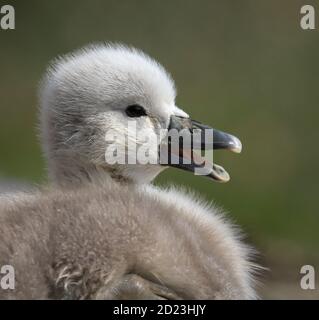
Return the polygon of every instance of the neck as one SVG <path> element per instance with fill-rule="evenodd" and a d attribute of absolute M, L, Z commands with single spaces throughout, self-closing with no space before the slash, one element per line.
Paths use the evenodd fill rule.
<path fill-rule="evenodd" d="M 92 183 L 96 185 L 103 185 L 116 182 L 128 185 L 141 185 L 150 183 L 165 167 L 150 165 L 151 166 L 143 165 L 139 165 L 115 166 L 105 167 L 107 166 L 99 166 L 82 162 L 74 157 L 52 158 L 49 158 L 48 168 L 49 178 L 55 185 L 66 187 L 75 187 L 82 186 L 87 183 Z"/>
<path fill-rule="evenodd" d="M 50 181 L 54 184 L 63 187 L 78 187 L 88 183 L 92 183 L 96 185 L 104 185 L 112 182 L 129 183 L 133 182 L 125 178 L 118 174 L 116 174 L 116 170 L 107 170 L 103 168 L 92 165 L 85 164 L 78 160 L 76 161 L 69 159 L 55 159 L 48 162 L 48 173 Z"/>

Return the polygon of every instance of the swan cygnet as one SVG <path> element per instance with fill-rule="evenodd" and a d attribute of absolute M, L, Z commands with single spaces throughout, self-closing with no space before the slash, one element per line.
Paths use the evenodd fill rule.
<path fill-rule="evenodd" d="M 163 67 L 140 51 L 120 45 L 101 45 L 88 47 L 59 59 L 52 65 L 42 83 L 40 99 L 41 109 L 41 131 L 42 143 L 47 160 L 48 171 L 52 184 L 48 189 L 31 194 L 2 199 L 0 205 L 0 265 L 9 264 L 15 268 L 16 290 L 0 291 L 0 298 L 115 299 L 253 299 L 257 297 L 254 288 L 253 274 L 256 267 L 250 260 L 252 250 L 243 244 L 236 230 L 217 209 L 202 202 L 192 195 L 172 187 L 165 189 L 150 185 L 155 176 L 170 165 L 159 162 L 150 164 L 108 164 L 105 158 L 107 143 L 106 134 L 114 132 L 116 146 L 126 146 L 129 139 L 141 147 L 145 141 L 138 141 L 135 133 L 129 131 L 127 125 L 129 119 L 135 119 L 137 130 L 157 135 L 161 129 L 186 129 L 192 132 L 194 128 L 202 130 L 208 127 L 191 120 L 187 114 L 175 105 L 175 89 L 173 81 Z M 212 149 L 229 149 L 239 153 L 241 147 L 240 141 L 234 136 L 215 130 Z M 226 181 L 230 178 L 224 168 L 209 163 L 207 176 L 218 181 Z M 194 171 L 199 165 L 192 160 L 189 164 L 171 164 L 187 171 Z"/>

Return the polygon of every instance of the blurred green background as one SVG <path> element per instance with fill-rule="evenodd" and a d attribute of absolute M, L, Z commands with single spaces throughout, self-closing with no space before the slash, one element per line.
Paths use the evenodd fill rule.
<path fill-rule="evenodd" d="M 247 241 L 255 246 L 260 253 L 256 261 L 271 269 L 262 273 L 260 291 L 264 298 L 319 298 L 319 287 L 314 291 L 300 290 L 300 267 L 309 263 L 319 270 L 319 214 L 317 209 L 319 153 L 317 143 L 318 136 L 319 66 L 319 30 L 305 31 L 300 28 L 300 7 L 305 4 L 314 4 L 319 19 L 319 1 L 275 0 L 212 0 L 190 1 L 186 0 L 164 1 L 145 0 L 96 1 L 81 0 L 73 1 L 23 1 L 1 0 L 0 5 L 13 4 L 16 11 L 16 30 L 8 31 L 0 30 L 0 180 L 14 179 L 35 183 L 45 183 L 45 167 L 36 135 L 38 83 L 49 61 L 53 58 L 92 42 L 107 41 L 123 42 L 139 47 L 160 61 L 171 73 L 176 81 L 178 90 L 177 104 L 197 119 L 234 134 L 241 138 L 244 147 L 241 155 L 226 153 L 215 153 L 215 160 L 230 172 L 232 179 L 228 184 L 219 184 L 170 168 L 156 180 L 160 184 L 176 183 L 188 186 L 196 190 L 208 200 L 213 200 L 227 211 L 232 220 L 240 225 L 247 235 Z"/>

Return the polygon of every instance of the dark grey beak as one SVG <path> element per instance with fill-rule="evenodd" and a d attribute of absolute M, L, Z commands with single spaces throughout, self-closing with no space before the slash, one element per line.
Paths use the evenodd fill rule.
<path fill-rule="evenodd" d="M 197 121 L 193 120 L 190 120 L 192 124 L 192 129 L 194 130 L 198 129 L 202 131 L 201 138 L 202 146 L 203 150 L 204 148 L 209 149 L 225 149 L 236 153 L 240 153 L 242 149 L 242 145 L 240 140 L 236 137 L 232 135 L 216 129 L 214 129 Z M 207 141 L 205 145 L 205 130 L 213 130 L 213 141 Z"/>
<path fill-rule="evenodd" d="M 201 157 L 200 153 L 203 151 L 221 149 L 229 150 L 236 153 L 240 153 L 242 149 L 242 144 L 238 138 L 230 134 L 217 130 L 193 120 L 176 116 L 171 116 L 167 137 L 163 142 L 160 149 L 160 160 L 162 165 L 166 165 L 193 172 L 201 172 L 198 174 L 207 176 L 219 182 L 227 182 L 230 178 L 225 169 Z M 171 137 L 176 137 L 176 133 L 178 137 L 177 140 Z M 195 152 L 199 149 L 199 154 Z"/>

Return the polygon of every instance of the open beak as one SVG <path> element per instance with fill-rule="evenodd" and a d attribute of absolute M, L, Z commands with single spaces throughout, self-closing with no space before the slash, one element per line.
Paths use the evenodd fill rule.
<path fill-rule="evenodd" d="M 204 175 L 211 178 L 216 181 L 223 182 L 229 181 L 230 177 L 226 170 L 222 167 L 202 157 L 201 153 L 208 150 L 225 149 L 236 153 L 240 153 L 242 149 L 242 145 L 239 139 L 232 135 L 212 128 L 191 119 L 175 116 L 171 116 L 171 118 L 166 139 L 164 139 L 160 149 L 160 163 L 163 165 L 167 165 L 196 173 L 200 175 Z M 174 139 L 174 134 L 177 135 L 177 139 Z"/>

